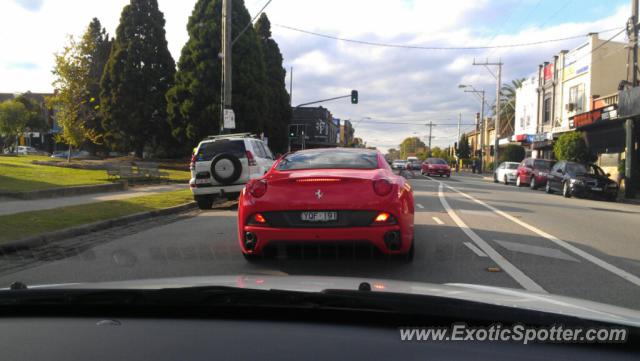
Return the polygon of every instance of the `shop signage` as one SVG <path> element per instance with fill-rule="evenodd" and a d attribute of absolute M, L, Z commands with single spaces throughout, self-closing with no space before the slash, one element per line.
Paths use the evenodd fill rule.
<path fill-rule="evenodd" d="M 590 50 L 587 43 L 581 47 L 569 53 L 565 57 L 563 72 L 563 80 L 567 80 L 584 73 L 588 72 L 591 58 Z"/>
<path fill-rule="evenodd" d="M 554 65 L 555 64 L 551 63 L 545 66 L 543 70 L 544 74 L 544 81 L 545 83 L 550 81 L 553 79 Z"/>

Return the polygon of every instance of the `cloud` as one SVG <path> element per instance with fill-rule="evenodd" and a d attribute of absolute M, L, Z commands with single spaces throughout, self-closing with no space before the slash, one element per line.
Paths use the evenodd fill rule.
<path fill-rule="evenodd" d="M 628 16 L 628 1 L 612 0 L 624 4 L 594 15 L 585 5 L 559 12 L 553 19 L 543 14 L 553 14 L 560 5 L 542 2 L 537 11 L 538 18 L 527 13 L 539 1 L 519 0 L 450 0 L 446 2 L 415 0 L 324 0 L 320 2 L 293 0 L 275 0 L 265 9 L 273 25 L 273 35 L 281 48 L 287 72 L 294 66 L 293 104 L 348 94 L 351 89 L 359 89 L 361 102 L 354 106 L 346 99 L 323 104 L 338 118 L 355 120 L 356 135 L 381 148 L 395 147 L 406 137 L 416 135 L 424 138 L 427 134 L 426 123 L 430 120 L 439 125 L 433 128 L 434 145 L 445 146 L 455 142 L 459 113 L 463 124 L 471 124 L 480 104 L 475 97 L 458 89 L 457 84 L 470 84 L 487 91 L 487 101 L 492 102 L 495 96 L 495 80 L 484 67 L 472 65 L 474 58 L 504 61 L 503 77 L 505 81 L 529 75 L 537 70 L 538 64 L 550 60 L 560 49 L 571 49 L 587 39 L 548 43 L 540 46 L 490 50 L 458 51 L 428 51 L 370 47 L 301 34 L 276 26 L 282 24 L 341 37 L 380 42 L 420 45 L 459 46 L 510 44 L 558 38 L 617 27 L 622 28 Z M 30 91 L 51 91 L 53 55 L 66 44 L 66 34 L 81 35 L 93 17 L 98 17 L 113 37 L 123 7 L 129 0 L 57 0 L 29 1 L 0 1 L 0 33 L 12 35 L 3 37 L 3 50 L 0 54 L 0 92 Z M 160 10 L 164 13 L 169 48 L 176 61 L 187 38 L 186 24 L 196 0 L 159 0 Z M 265 0 L 244 0 L 253 15 L 265 4 Z M 385 122 L 413 123 L 392 125 Z M 614 33 L 600 34 L 606 39 Z M 373 119 L 356 121 L 365 117 Z M 592 19 L 578 21 L 582 17 Z"/>

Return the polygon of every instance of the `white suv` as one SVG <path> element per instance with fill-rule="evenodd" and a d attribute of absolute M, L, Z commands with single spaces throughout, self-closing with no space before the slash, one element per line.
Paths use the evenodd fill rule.
<path fill-rule="evenodd" d="M 274 162 L 274 158 L 266 143 L 260 139 L 255 138 L 246 133 L 214 136 L 209 137 L 199 143 L 192 157 L 190 167 L 191 173 L 190 188 L 200 209 L 210 209 L 216 197 L 224 197 L 230 199 L 237 198 L 247 182 L 251 179 L 260 178 L 270 169 Z"/>

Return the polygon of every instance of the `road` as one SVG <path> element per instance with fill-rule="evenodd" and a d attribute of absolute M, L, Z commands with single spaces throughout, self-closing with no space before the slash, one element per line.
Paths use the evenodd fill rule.
<path fill-rule="evenodd" d="M 416 255 L 411 264 L 365 252 L 322 250 L 320 254 L 308 249 L 301 253 L 278 251 L 275 257 L 253 264 L 247 263 L 240 254 L 236 240 L 236 213 L 232 205 L 209 211 L 199 211 L 153 220 L 67 240 L 61 244 L 20 254 L 6 255 L 0 259 L 0 288 L 18 280 L 30 284 L 40 284 L 204 275 L 257 274 L 274 275 L 321 275 L 384 278 L 437 283 L 467 283 L 506 287 L 565 295 L 633 308 L 640 310 L 640 206 L 564 197 L 485 181 L 472 175 L 454 176 L 448 179 L 417 176 L 411 180 L 416 204 Z"/>

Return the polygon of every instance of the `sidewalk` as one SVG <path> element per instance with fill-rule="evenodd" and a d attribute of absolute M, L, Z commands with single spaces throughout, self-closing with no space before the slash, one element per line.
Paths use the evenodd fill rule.
<path fill-rule="evenodd" d="M 137 187 L 130 187 L 127 191 L 88 194 L 84 195 L 43 199 L 29 200 L 17 200 L 5 198 L 0 198 L 0 215 L 6 215 L 30 211 L 52 209 L 68 206 L 98 202 L 105 201 L 126 199 L 140 196 L 157 194 L 167 192 L 189 188 L 187 184 L 171 184 L 169 185 L 164 185 Z"/>

